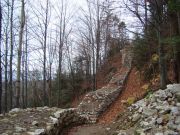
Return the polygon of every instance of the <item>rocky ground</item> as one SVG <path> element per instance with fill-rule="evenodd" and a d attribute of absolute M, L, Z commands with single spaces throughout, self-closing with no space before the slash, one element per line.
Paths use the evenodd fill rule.
<path fill-rule="evenodd" d="M 119 114 L 119 119 L 113 124 L 111 126 L 111 133 L 112 135 L 116 134 L 121 135 L 123 134 L 132 135 L 180 135 L 180 84 L 176 84 L 172 85 L 168 85 L 166 90 L 159 90 L 154 93 L 149 95 L 145 98 L 131 105 L 126 112 L 120 115 Z"/>
<path fill-rule="evenodd" d="M 68 109 L 52 108 L 44 107 L 38 107 L 36 108 L 21 109 L 17 108 L 13 109 L 8 113 L 0 116 L 0 134 L 3 135 L 56 135 L 61 134 L 62 131 L 67 125 L 70 126 L 82 124 L 86 122 L 86 118 L 81 117 L 76 113 L 76 109 L 72 108 Z"/>
<path fill-rule="evenodd" d="M 73 129 L 70 130 L 73 131 L 68 134 L 71 135 L 180 135 L 180 84 L 176 84 L 172 85 L 168 85 L 166 90 L 159 90 L 153 93 L 148 95 L 144 98 L 140 100 L 133 104 L 124 111 L 125 112 L 120 113 L 115 121 L 109 124 L 104 125 L 100 124 L 90 125 L 84 126 L 80 128 L 77 127 Z"/>

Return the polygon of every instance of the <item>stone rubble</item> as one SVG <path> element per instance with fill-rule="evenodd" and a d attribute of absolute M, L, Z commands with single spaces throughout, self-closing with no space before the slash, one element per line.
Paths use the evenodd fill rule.
<path fill-rule="evenodd" d="M 163 90 L 159 90 L 150 95 L 143 99 L 133 104 L 129 107 L 128 106 L 128 110 L 133 112 L 131 119 L 132 122 L 136 122 L 136 123 L 133 128 L 133 132 L 129 133 L 128 129 L 125 131 L 121 132 L 120 131 L 118 135 L 124 134 L 125 135 L 176 135 L 180 135 L 180 88 L 180 84 L 172 84 L 167 86 L 167 89 Z"/>
<path fill-rule="evenodd" d="M 17 108 L 10 111 L 10 113 L 3 115 L 5 116 L 0 117 L 0 134 L 5 135 L 57 135 L 61 133 L 61 132 L 66 126 L 77 125 L 81 124 L 86 123 L 86 119 L 85 118 L 78 115 L 75 108 L 65 109 L 54 108 L 42 107 L 38 107 L 36 108 L 20 109 Z M 12 116 L 15 115 L 16 113 L 16 116 Z"/>

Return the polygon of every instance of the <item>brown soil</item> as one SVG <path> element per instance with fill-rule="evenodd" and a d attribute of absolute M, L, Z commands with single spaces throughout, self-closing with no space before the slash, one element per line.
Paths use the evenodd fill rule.
<path fill-rule="evenodd" d="M 128 99 L 130 97 L 135 97 L 135 99 L 138 99 L 142 97 L 143 95 L 144 97 L 145 92 L 141 87 L 143 83 L 141 82 L 139 78 L 138 73 L 135 69 L 134 67 L 131 72 L 127 81 L 126 88 L 124 90 L 117 99 L 99 118 L 98 124 L 99 123 L 103 123 L 101 124 L 110 123 L 115 120 L 119 113 L 123 111 L 127 107 L 122 103 L 123 99 L 124 101 Z"/>

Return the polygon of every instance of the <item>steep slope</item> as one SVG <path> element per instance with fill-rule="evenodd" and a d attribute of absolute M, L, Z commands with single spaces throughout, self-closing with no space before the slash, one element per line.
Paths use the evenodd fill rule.
<path fill-rule="evenodd" d="M 135 68 L 133 68 L 128 78 L 125 89 L 122 92 L 114 103 L 108 108 L 106 112 L 104 112 L 99 118 L 99 122 L 97 123 L 110 123 L 115 120 L 119 113 L 123 111 L 126 107 L 124 103 L 123 105 L 123 101 L 126 101 L 129 97 L 137 99 L 143 97 L 143 96 L 145 93 L 144 89 L 143 91 L 141 87 L 143 84 L 144 83 L 140 81 L 139 77 Z"/>
<path fill-rule="evenodd" d="M 128 107 L 126 111 L 120 114 L 118 118 L 114 123 L 109 126 L 110 128 L 109 132 L 106 134 L 111 135 L 117 134 L 123 135 L 121 134 L 130 135 L 142 135 L 140 134 L 147 135 L 179 135 L 180 133 L 180 84 L 172 84 L 167 86 L 167 89 L 163 90 L 159 90 L 140 100 Z"/>

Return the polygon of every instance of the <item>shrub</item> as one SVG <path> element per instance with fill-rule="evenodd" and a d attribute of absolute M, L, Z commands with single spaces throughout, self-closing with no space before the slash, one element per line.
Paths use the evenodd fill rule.
<path fill-rule="evenodd" d="M 135 97 L 129 97 L 127 100 L 128 105 L 132 105 L 135 101 Z"/>

